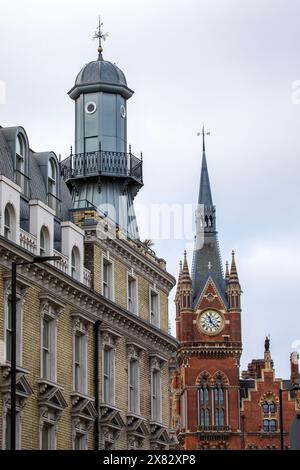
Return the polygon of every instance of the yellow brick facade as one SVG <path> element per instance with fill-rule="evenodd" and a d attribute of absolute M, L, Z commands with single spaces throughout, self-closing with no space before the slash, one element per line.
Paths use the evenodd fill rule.
<path fill-rule="evenodd" d="M 176 341 L 168 335 L 168 291 L 172 286 L 172 279 L 165 273 L 158 262 L 149 266 L 148 257 L 142 255 L 143 263 L 132 263 L 132 255 L 126 255 L 127 241 L 122 241 L 123 259 L 115 244 L 105 240 L 98 241 L 93 239 L 86 243 L 85 249 L 86 265 L 91 271 L 91 290 L 64 277 L 62 273 L 58 274 L 49 266 L 41 266 L 39 273 L 32 268 L 25 276 L 25 271 L 20 270 L 18 283 L 27 282 L 23 313 L 23 356 L 22 373 L 33 392 L 25 399 L 21 414 L 21 449 L 40 449 L 40 439 L 41 405 L 40 401 L 41 355 L 41 329 L 42 321 L 40 296 L 46 295 L 63 304 L 56 321 L 57 328 L 56 349 L 57 376 L 55 382 L 59 388 L 67 405 L 60 412 L 60 416 L 56 424 L 56 449 L 72 449 L 74 444 L 74 396 L 73 358 L 74 354 L 74 317 L 78 315 L 87 326 L 87 399 L 95 406 L 94 366 L 95 362 L 95 323 L 100 320 L 99 343 L 99 385 L 98 390 L 100 407 L 87 435 L 87 448 L 95 449 L 95 425 L 99 431 L 97 448 L 128 449 L 133 445 L 138 448 L 168 448 L 169 444 L 166 436 L 169 431 L 169 361 L 176 348 Z M 103 406 L 103 347 L 102 340 L 105 333 L 111 338 L 115 345 L 115 402 L 107 406 Z M 132 343 L 138 353 L 139 373 L 139 391 L 140 411 L 138 416 L 129 417 L 128 382 L 129 347 Z M 151 360 L 157 356 L 161 369 L 161 402 L 162 420 L 153 427 L 151 415 Z M 110 302 L 102 297 L 102 270 L 103 256 L 108 256 L 114 267 L 114 302 Z M 8 364 L 1 364 L 0 393 L 0 440 L 4 448 L 4 397 L 9 398 L 8 382 L 10 376 L 4 377 L 9 369 Z M 0 340 L 4 341 L 4 289 L 7 282 L 1 274 L 10 272 L 10 259 L 1 257 L 0 294 Z M 131 273 L 136 277 L 138 289 L 137 316 L 127 311 L 127 273 Z M 150 325 L 150 289 L 154 289 L 159 293 L 160 305 L 160 334 Z M 120 423 L 118 432 L 111 434 L 112 425 L 105 414 L 108 408 L 110 414 L 115 414 Z M 136 249 L 136 254 L 141 259 L 141 252 Z M 158 437 L 157 430 L 163 433 Z M 25 255 L 20 251 L 19 257 Z"/>

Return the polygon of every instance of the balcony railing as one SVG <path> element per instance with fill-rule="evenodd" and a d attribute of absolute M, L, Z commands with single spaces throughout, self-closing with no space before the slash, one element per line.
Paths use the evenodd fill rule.
<path fill-rule="evenodd" d="M 53 265 L 58 269 L 66 273 L 68 272 L 69 264 L 69 258 L 61 253 L 55 250 L 53 250 L 53 255 L 61 258 L 54 261 L 53 260 Z"/>
<path fill-rule="evenodd" d="M 124 177 L 131 177 L 141 184 L 143 184 L 142 159 L 139 159 L 131 153 L 116 152 L 108 151 L 97 151 L 95 152 L 90 152 L 74 154 L 65 159 L 61 164 L 61 174 L 65 181 L 66 180 L 84 176 L 109 175 Z"/>
<path fill-rule="evenodd" d="M 84 268 L 83 271 L 83 284 L 88 287 L 90 288 L 91 286 L 91 271 L 86 268 Z"/>
<path fill-rule="evenodd" d="M 32 254 L 36 254 L 37 246 L 37 238 L 31 234 L 27 232 L 22 229 L 20 229 L 20 246 L 25 249 L 32 253 Z"/>

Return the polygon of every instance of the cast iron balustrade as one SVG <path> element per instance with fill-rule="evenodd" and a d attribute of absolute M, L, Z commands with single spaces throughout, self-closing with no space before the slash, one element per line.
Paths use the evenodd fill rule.
<path fill-rule="evenodd" d="M 142 161 L 130 153 L 107 151 L 96 151 L 94 152 L 90 152 L 75 154 L 71 155 L 62 162 L 61 163 L 61 174 L 65 181 L 86 176 L 95 176 L 100 175 L 109 176 L 130 177 L 136 180 L 138 183 L 143 184 Z"/>

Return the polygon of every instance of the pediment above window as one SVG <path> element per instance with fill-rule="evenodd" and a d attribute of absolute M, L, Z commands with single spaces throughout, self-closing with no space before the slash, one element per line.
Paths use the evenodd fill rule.
<path fill-rule="evenodd" d="M 75 333 L 87 334 L 89 330 L 90 325 L 92 324 L 91 320 L 86 317 L 82 312 L 78 311 L 73 311 L 71 314 L 73 330 L 74 334 Z"/>
<path fill-rule="evenodd" d="M 74 391 L 71 395 L 72 409 L 71 413 L 74 418 L 79 418 L 86 421 L 94 422 L 95 418 L 96 418 L 97 414 L 94 404 L 94 399 L 90 397 L 84 395 Z"/>
<path fill-rule="evenodd" d="M 117 340 L 121 338 L 122 336 L 115 331 L 110 328 L 106 326 L 104 326 L 101 328 L 100 329 L 102 341 L 103 346 L 114 348 L 116 347 L 116 344 Z"/>
<path fill-rule="evenodd" d="M 40 405 L 60 412 L 68 406 L 62 392 L 63 391 L 63 387 L 55 383 L 51 382 L 46 379 L 39 379 L 38 382 L 39 386 L 39 390 L 38 401 Z"/>
<path fill-rule="evenodd" d="M 17 406 L 22 409 L 25 404 L 27 399 L 33 394 L 33 390 L 28 381 L 26 377 L 27 372 L 23 371 L 17 370 L 16 380 L 16 384 Z M 0 383 L 0 390 L 2 394 L 7 396 L 6 400 L 10 407 L 10 391 L 11 387 L 10 366 L 5 368 L 6 372 L 4 376 L 2 373 L 2 377 Z"/>
<path fill-rule="evenodd" d="M 158 353 L 151 353 L 149 354 L 150 362 L 150 366 L 151 370 L 154 369 L 161 370 L 165 362 L 166 364 L 167 360 L 164 356 L 163 356 Z"/>
<path fill-rule="evenodd" d="M 65 306 L 65 304 L 57 299 L 52 294 L 44 292 L 41 292 L 39 295 L 40 304 L 41 308 L 41 314 L 42 318 L 45 316 L 56 318 L 58 318 L 62 312 Z"/>
<path fill-rule="evenodd" d="M 101 426 L 105 426 L 115 430 L 117 431 L 121 431 L 125 426 L 124 420 L 123 419 L 121 415 L 121 410 L 120 410 L 112 405 L 106 404 L 100 404 L 100 420 Z"/>
<path fill-rule="evenodd" d="M 170 439 L 168 429 L 162 425 L 156 422 L 151 422 L 150 425 L 150 438 L 151 448 L 154 449 L 167 449 L 170 443 Z"/>
<path fill-rule="evenodd" d="M 23 278 L 17 273 L 17 284 L 16 288 L 17 292 L 17 298 L 18 296 L 20 300 L 24 299 L 30 287 L 32 287 L 32 284 Z M 6 297 L 11 294 L 11 273 L 8 272 L 3 274 L 4 286 L 4 294 Z"/>
<path fill-rule="evenodd" d="M 140 416 L 133 413 L 128 413 L 127 416 L 127 433 L 143 439 L 147 436 L 149 435 L 149 430 L 144 419 Z"/>
<path fill-rule="evenodd" d="M 133 358 L 138 360 L 143 352 L 147 349 L 145 348 L 139 344 L 133 341 L 128 341 L 126 342 L 128 358 Z"/>

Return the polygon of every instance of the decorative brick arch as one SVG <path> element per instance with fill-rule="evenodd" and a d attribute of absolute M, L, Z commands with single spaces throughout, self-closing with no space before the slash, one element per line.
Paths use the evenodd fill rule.
<path fill-rule="evenodd" d="M 196 383 L 195 381 L 196 386 L 201 386 L 206 385 L 209 387 L 213 386 L 212 385 L 212 377 L 210 373 L 208 371 L 204 370 L 197 376 Z"/>
<path fill-rule="evenodd" d="M 220 384 L 225 387 L 228 387 L 229 385 L 229 380 L 227 376 L 224 372 L 220 371 L 216 371 L 218 372 L 215 372 L 212 378 L 213 384 L 215 385 L 218 381 L 222 383 Z"/>

